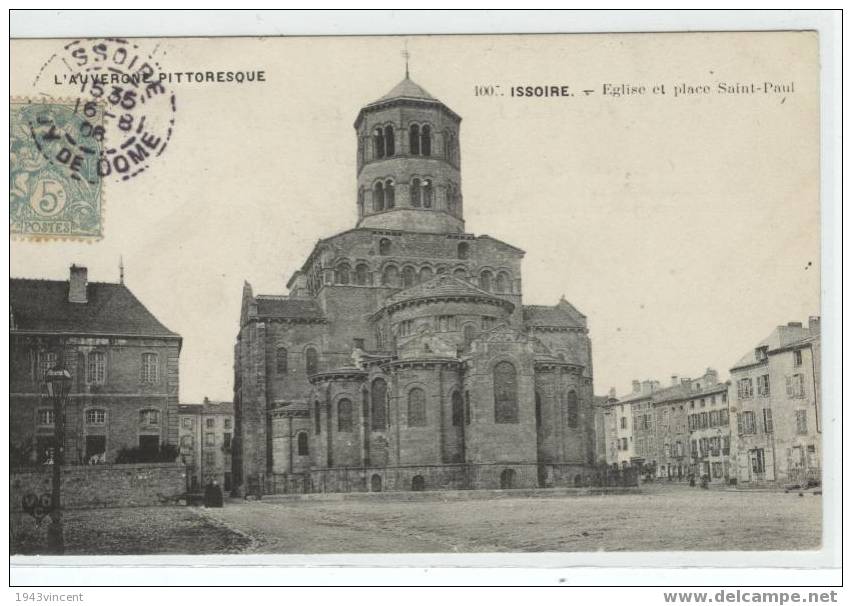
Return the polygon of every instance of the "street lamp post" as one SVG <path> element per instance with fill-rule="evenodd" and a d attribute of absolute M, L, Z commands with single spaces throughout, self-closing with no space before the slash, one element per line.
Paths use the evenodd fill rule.
<path fill-rule="evenodd" d="M 69 371 L 64 368 L 57 366 L 52 368 L 45 373 L 45 378 L 48 395 L 52 399 L 54 415 L 54 446 L 52 476 L 51 515 L 52 522 L 48 528 L 48 549 L 51 554 L 60 555 L 64 553 L 64 541 L 61 508 L 61 468 L 64 457 L 64 409 L 72 379 Z"/>

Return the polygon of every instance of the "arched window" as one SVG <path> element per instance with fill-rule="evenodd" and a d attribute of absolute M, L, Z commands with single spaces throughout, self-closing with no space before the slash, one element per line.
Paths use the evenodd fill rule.
<path fill-rule="evenodd" d="M 342 263 L 336 267 L 336 283 L 342 285 L 348 285 L 350 281 L 350 267 L 348 263 Z"/>
<path fill-rule="evenodd" d="M 314 406 L 314 421 L 315 425 L 314 427 L 316 435 L 321 433 L 321 407 L 319 401 L 315 401 Z"/>
<path fill-rule="evenodd" d="M 353 429 L 353 411 L 352 400 L 345 398 L 338 401 L 338 432 L 351 432 Z"/>
<path fill-rule="evenodd" d="M 469 259 L 469 244 L 466 242 L 460 242 L 457 246 L 457 255 L 459 259 Z"/>
<path fill-rule="evenodd" d="M 286 373 L 288 369 L 288 351 L 286 347 L 278 347 L 276 350 L 276 372 L 280 374 Z"/>
<path fill-rule="evenodd" d="M 433 204 L 433 188 L 431 180 L 425 179 L 422 186 L 422 199 L 424 208 L 431 208 Z"/>
<path fill-rule="evenodd" d="M 308 434 L 303 431 L 298 433 L 297 438 L 297 454 L 300 456 L 306 456 L 309 454 L 308 443 Z"/>
<path fill-rule="evenodd" d="M 409 189 L 410 201 L 411 206 L 417 208 L 421 207 L 420 189 L 421 187 L 420 180 L 419 178 L 415 178 L 411 181 Z"/>
<path fill-rule="evenodd" d="M 447 273 L 447 267 L 443 265 L 436 267 L 436 274 L 439 275 L 443 275 Z"/>
<path fill-rule="evenodd" d="M 362 263 L 355 266 L 355 285 L 367 285 L 368 277 L 368 266 Z"/>
<path fill-rule="evenodd" d="M 451 417 L 453 426 L 461 426 L 464 422 L 464 404 L 461 395 L 456 391 L 451 395 L 452 409 Z"/>
<path fill-rule="evenodd" d="M 426 414 L 426 403 L 424 390 L 420 388 L 412 388 L 408 395 L 408 413 L 407 418 L 409 427 L 421 427 L 427 425 Z"/>
<path fill-rule="evenodd" d="M 382 285 L 386 286 L 397 287 L 399 284 L 399 271 L 396 266 L 390 265 L 385 268 L 382 275 Z"/>
<path fill-rule="evenodd" d="M 306 374 L 309 375 L 315 374 L 318 370 L 318 358 L 317 351 L 312 347 L 310 347 L 305 350 L 305 354 Z"/>
<path fill-rule="evenodd" d="M 383 132 L 381 127 L 377 127 L 374 132 L 373 138 L 374 150 L 374 157 L 378 159 L 385 157 L 385 142 Z"/>
<path fill-rule="evenodd" d="M 501 293 L 506 293 L 510 292 L 510 281 L 507 273 L 502 271 L 497 274 L 495 285 L 496 292 Z"/>
<path fill-rule="evenodd" d="M 433 275 L 433 270 L 429 266 L 424 266 L 419 273 L 419 281 L 422 283 L 432 279 Z"/>
<path fill-rule="evenodd" d="M 447 161 L 453 162 L 454 158 L 454 134 L 450 131 L 445 131 L 444 138 L 444 156 Z"/>
<path fill-rule="evenodd" d="M 394 208 L 395 204 L 395 193 L 394 184 L 393 180 L 388 179 L 385 183 L 384 191 L 385 205 L 386 209 L 390 209 Z"/>
<path fill-rule="evenodd" d="M 375 330 L 376 346 L 377 351 L 383 349 L 383 332 L 381 327 L 377 326 Z"/>
<path fill-rule="evenodd" d="M 412 155 L 420 155 L 420 130 L 419 125 L 415 124 L 411 124 L 409 131 L 409 153 Z"/>
<path fill-rule="evenodd" d="M 495 423 L 518 423 L 517 378 L 517 374 L 514 365 L 509 362 L 504 361 L 495 365 L 493 373 L 493 384 L 495 403 Z"/>
<path fill-rule="evenodd" d="M 573 390 L 568 392 L 566 399 L 566 409 L 567 423 L 570 428 L 577 428 L 579 423 L 579 410 L 577 393 Z"/>
<path fill-rule="evenodd" d="M 467 280 L 467 271 L 463 268 L 458 268 L 453 271 L 453 276 L 461 280 Z"/>
<path fill-rule="evenodd" d="M 412 491 L 423 491 L 425 488 L 425 481 L 422 475 L 415 475 L 412 479 Z"/>
<path fill-rule="evenodd" d="M 420 134 L 420 151 L 421 155 L 426 156 L 431 156 L 431 130 L 428 125 L 424 125 L 421 129 Z"/>
<path fill-rule="evenodd" d="M 463 337 L 465 349 L 469 349 L 474 338 L 475 326 L 469 323 L 464 326 L 463 331 Z"/>
<path fill-rule="evenodd" d="M 384 187 L 382 182 L 376 182 L 373 188 L 373 208 L 374 212 L 376 212 L 384 210 L 385 201 L 384 192 Z"/>
<path fill-rule="evenodd" d="M 385 380 L 381 378 L 377 378 L 372 382 L 371 397 L 371 408 L 372 430 L 384 430 L 386 426 L 386 411 L 387 385 Z"/>
<path fill-rule="evenodd" d="M 393 156 L 395 153 L 394 128 L 389 125 L 384 128 L 384 142 L 385 152 L 386 156 Z"/>
<path fill-rule="evenodd" d="M 487 270 L 483 270 L 480 275 L 480 282 L 479 287 L 484 290 L 490 292 L 492 289 L 492 273 Z"/>
<path fill-rule="evenodd" d="M 403 267 L 402 276 L 402 282 L 403 288 L 407 288 L 413 286 L 415 282 L 415 272 L 413 268 L 409 266 Z"/>
<path fill-rule="evenodd" d="M 379 254 L 383 256 L 389 255 L 391 251 L 391 241 L 386 238 L 382 238 L 379 243 Z"/>

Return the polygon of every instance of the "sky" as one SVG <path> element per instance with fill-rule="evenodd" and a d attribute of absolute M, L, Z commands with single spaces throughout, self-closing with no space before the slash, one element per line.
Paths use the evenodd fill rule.
<path fill-rule="evenodd" d="M 91 281 L 118 281 L 119 257 L 124 259 L 126 284 L 165 325 L 183 336 L 180 396 L 182 402 L 232 398 L 233 356 L 243 281 L 251 282 L 256 294 L 286 294 L 286 282 L 319 239 L 354 226 L 356 220 L 355 141 L 353 123 L 360 107 L 388 92 L 403 76 L 402 48 L 408 46 L 412 79 L 463 117 L 460 144 L 466 231 L 493 236 L 527 251 L 522 267 L 525 304 L 555 304 L 563 294 L 587 317 L 593 349 L 595 391 L 627 393 L 633 379 L 698 376 L 711 366 L 725 379 L 732 364 L 778 325 L 819 314 L 820 276 L 817 37 L 806 33 L 733 34 L 472 36 L 137 40 L 167 71 L 264 70 L 265 82 L 175 84 L 175 130 L 166 152 L 133 180 L 105 182 L 105 237 L 98 242 L 12 241 L 10 259 L 12 277 L 66 279 L 71 262 L 87 266 Z M 12 95 L 61 97 L 75 93 L 47 76 L 65 69 L 50 57 L 62 52 L 61 40 L 12 41 Z M 719 83 L 793 84 L 792 92 L 723 95 L 716 92 Z M 569 85 L 574 97 L 511 98 L 510 86 Z M 646 86 L 645 94 L 614 97 L 601 94 L 604 84 Z M 678 85 L 708 86 L 712 92 L 673 96 Z M 476 86 L 498 85 L 503 96 L 476 96 Z M 662 83 L 667 94 L 650 92 Z"/>

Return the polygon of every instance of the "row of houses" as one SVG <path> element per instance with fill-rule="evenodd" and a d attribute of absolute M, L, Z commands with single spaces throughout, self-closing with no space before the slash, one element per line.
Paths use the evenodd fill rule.
<path fill-rule="evenodd" d="M 674 481 L 705 477 L 711 482 L 759 486 L 766 484 L 810 483 L 819 481 L 821 440 L 820 409 L 820 317 L 810 317 L 807 327 L 797 321 L 778 327 L 730 368 L 731 380 L 722 382 L 714 369 L 708 368 L 699 378 L 671 377 L 671 382 L 664 386 L 657 380 L 633 381 L 632 392 L 618 398 L 613 388 L 608 396 L 597 398 L 598 461 L 616 467 L 640 467 L 646 475 Z"/>

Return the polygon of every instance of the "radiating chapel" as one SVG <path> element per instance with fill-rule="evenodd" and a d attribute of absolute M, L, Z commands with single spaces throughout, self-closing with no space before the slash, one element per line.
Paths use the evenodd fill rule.
<path fill-rule="evenodd" d="M 357 159 L 357 222 L 352 229 L 321 239 L 287 283 L 288 295 L 255 295 L 249 283 L 244 285 L 238 338 L 235 347 L 235 437 L 233 449 L 234 481 L 243 491 L 288 492 L 420 490 L 572 486 L 589 482 L 595 462 L 591 346 L 585 316 L 563 298 L 553 306 L 523 304 L 521 266 L 524 250 L 488 235 L 476 235 L 465 230 L 460 153 L 460 116 L 407 77 L 388 93 L 363 107 L 355 120 Z"/>

